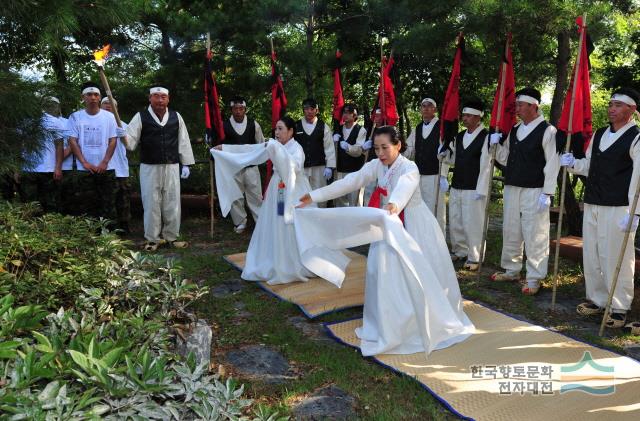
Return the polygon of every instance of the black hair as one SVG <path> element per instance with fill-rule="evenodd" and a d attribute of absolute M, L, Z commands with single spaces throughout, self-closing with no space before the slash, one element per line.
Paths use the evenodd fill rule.
<path fill-rule="evenodd" d="M 640 103 L 640 93 L 634 89 L 626 87 L 622 87 L 617 89 L 611 94 L 613 95 L 618 94 L 622 95 L 626 95 L 633 99 L 636 103 Z"/>
<path fill-rule="evenodd" d="M 80 88 L 80 92 L 82 93 L 86 88 L 93 87 L 100 89 L 99 85 L 94 82 L 90 81 L 86 81 L 88 82 L 83 83 Z"/>
<path fill-rule="evenodd" d="M 471 98 L 467 100 L 463 103 L 463 108 L 472 108 L 484 112 L 484 104 L 480 99 L 476 98 Z"/>
<path fill-rule="evenodd" d="M 290 116 L 286 115 L 279 119 L 279 121 L 282 121 L 285 125 L 287 129 L 291 129 L 295 131 L 295 122 Z"/>
<path fill-rule="evenodd" d="M 305 108 L 307 107 L 318 108 L 318 104 L 316 100 L 314 98 L 308 97 L 310 98 L 306 98 L 302 103 L 302 107 Z"/>
<path fill-rule="evenodd" d="M 377 136 L 385 134 L 388 135 L 390 139 L 390 143 L 394 145 L 401 144 L 400 153 L 404 152 L 407 147 L 405 140 L 400 136 L 398 131 L 395 126 L 387 125 L 375 129 L 373 136 L 373 141 Z"/>
<path fill-rule="evenodd" d="M 540 104 L 541 100 L 541 95 L 540 91 L 534 88 L 530 87 L 526 87 L 516 92 L 516 98 L 520 95 L 524 95 L 529 96 L 536 99 Z"/>

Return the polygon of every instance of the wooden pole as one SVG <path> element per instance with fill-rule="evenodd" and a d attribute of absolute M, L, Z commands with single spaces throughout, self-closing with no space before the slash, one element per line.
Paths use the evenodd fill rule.
<path fill-rule="evenodd" d="M 383 49 L 383 43 L 381 38 L 380 48 L 381 54 L 381 74 L 380 85 L 382 88 L 381 101 L 385 101 L 384 84 L 384 80 Z M 372 137 L 375 130 L 376 126 L 374 121 L 372 121 L 372 127 L 369 135 L 367 140 L 372 140 Z M 382 125 L 386 125 L 386 112 L 384 112 L 382 108 L 379 103 L 383 120 L 382 121 Z M 365 151 L 365 163 L 368 162 L 368 158 L 370 154 L 371 149 Z M 394 51 L 393 52 L 393 48 L 390 53 L 390 61 L 393 57 Z M 375 108 L 373 112 L 375 116 Z"/>
<path fill-rule="evenodd" d="M 558 273 L 560 244 L 562 233 L 562 226 L 564 217 L 565 209 L 564 210 L 567 176 L 567 167 L 562 167 L 562 175 L 560 199 L 559 212 L 557 228 L 555 249 L 554 258 L 553 283 L 551 308 L 551 312 L 555 310 L 557 290 Z M 572 95 L 571 95 L 566 145 L 564 153 L 569 153 L 573 128 L 573 117 L 575 104 L 575 100 L 582 49 L 585 36 L 586 24 L 586 14 L 583 14 L 583 27 L 580 38 L 573 77 Z"/>
<path fill-rule="evenodd" d="M 489 217 L 489 209 L 492 187 L 492 181 L 495 163 L 497 145 L 491 146 L 490 166 L 487 195 L 486 194 L 482 235 L 482 241 L 480 247 L 480 253 L 478 270 L 477 275 L 477 279 L 480 279 L 483 266 Z M 504 104 L 504 95 L 506 79 L 507 62 L 503 60 L 501 66 L 501 75 L 497 114 L 496 119 L 496 127 L 499 132 Z M 510 38 L 508 38 L 506 44 L 504 54 L 505 58 L 510 47 Z"/>
<path fill-rule="evenodd" d="M 599 336 L 603 336 L 606 321 L 610 313 L 613 296 L 616 289 L 622 263 L 629 238 L 640 194 L 640 180 L 637 180 L 637 186 L 631 208 L 629 210 L 629 220 L 627 224 L 625 234 L 621 245 L 621 249 L 618 258 L 616 267 L 614 273 L 613 280 L 611 285 L 607 302 L 599 330 Z"/>
<path fill-rule="evenodd" d="M 210 152 L 206 152 L 209 154 L 209 170 L 210 192 L 209 204 L 210 210 L 210 238 L 213 238 L 214 234 L 215 212 L 214 213 L 215 197 L 215 189 L 214 168 L 214 164 Z M 207 36 L 206 46 L 207 50 L 207 58 L 209 58 L 211 50 L 211 45 L 210 34 L 208 31 Z M 208 150 L 208 144 L 207 147 Z"/>
<path fill-rule="evenodd" d="M 108 81 L 105 74 L 103 65 L 97 64 L 100 79 L 106 94 L 109 99 L 110 104 L 118 127 L 122 128 L 122 122 L 119 115 L 116 103 L 114 100 Z M 121 137 L 120 140 L 126 147 L 127 143 L 126 137 Z"/>

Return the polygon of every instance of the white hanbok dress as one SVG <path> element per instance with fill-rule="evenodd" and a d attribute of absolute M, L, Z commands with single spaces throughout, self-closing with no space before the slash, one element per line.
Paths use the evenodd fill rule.
<path fill-rule="evenodd" d="M 452 345 L 465 339 L 475 331 L 473 325 L 464 312 L 459 286 L 443 235 L 436 220 L 422 199 L 419 186 L 420 175 L 416 164 L 400 155 L 390 168 L 377 159 L 370 161 L 361 169 L 330 185 L 310 193 L 314 202 L 326 201 L 358 189 L 377 180 L 378 186 L 387 189 L 388 197 L 382 197 L 381 206 L 392 201 L 404 212 L 404 229 L 396 216 L 389 216 L 387 212 L 369 208 L 320 209 L 309 211 L 296 211 L 296 223 L 299 245 L 310 256 L 302 259 L 309 268 L 329 280 L 346 266 L 335 253 L 326 252 L 326 248 L 343 248 L 371 242 L 367 264 L 363 326 L 355 331 L 361 341 L 362 355 L 426 353 Z M 333 229 L 320 228 L 329 226 Z"/>
<path fill-rule="evenodd" d="M 266 281 L 271 285 L 299 281 L 306 281 L 315 275 L 303 266 L 300 260 L 293 223 L 293 210 L 299 198 L 310 191 L 310 185 L 304 173 L 304 153 L 301 145 L 292 139 L 283 145 L 272 138 L 267 144 L 241 145 L 223 145 L 222 151 L 212 150 L 212 154 L 216 161 L 216 183 L 219 201 L 223 215 L 228 214 L 234 201 L 243 196 L 233 178 L 243 167 L 264 163 L 269 159 L 273 164 L 274 172 L 266 191 L 266 195 L 259 212 L 259 217 L 248 248 L 245 266 L 241 276 L 244 280 L 257 281 Z M 278 185 L 281 180 L 285 185 L 285 198 L 284 215 L 278 215 L 277 209 L 278 193 Z"/>

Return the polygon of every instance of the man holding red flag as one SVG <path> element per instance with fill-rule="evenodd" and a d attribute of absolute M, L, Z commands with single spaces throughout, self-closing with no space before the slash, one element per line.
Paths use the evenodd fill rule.
<path fill-rule="evenodd" d="M 519 279 L 523 257 L 523 244 L 526 251 L 526 282 L 521 289 L 524 295 L 535 295 L 540 287 L 540 281 L 546 277 L 548 268 L 550 220 L 549 215 L 551 196 L 555 193 L 559 168 L 559 160 L 555 140 L 556 128 L 549 124 L 539 110 L 541 95 L 537 89 L 528 87 L 516 92 L 516 112 L 521 121 L 512 128 L 506 139 L 502 139 L 502 133 L 494 133 L 490 135 L 490 145 L 497 145 L 496 160 L 505 167 L 503 226 L 503 245 L 501 263 L 506 272 L 496 272 L 490 277 L 494 281 L 511 281 Z"/>
<path fill-rule="evenodd" d="M 364 164 L 364 159 L 362 147 L 366 140 L 366 130 L 357 123 L 358 115 L 355 105 L 351 104 L 346 104 L 343 108 L 343 119 L 344 123 L 336 134 L 333 135 L 333 140 L 338 144 L 337 163 L 337 180 L 342 179 L 348 174 L 360 170 Z M 357 191 L 338 198 L 334 200 L 336 207 L 357 206 L 363 206 L 363 191 Z"/>
<path fill-rule="evenodd" d="M 560 163 L 572 173 L 587 176 L 585 188 L 583 226 L 583 261 L 587 301 L 577 306 L 577 312 L 585 316 L 601 314 L 607 303 L 622 242 L 630 219 L 629 208 L 635 194 L 640 173 L 640 129 L 633 120 L 640 98 L 640 94 L 631 88 L 622 88 L 615 91 L 611 97 L 608 108 L 609 126 L 596 131 L 588 147 L 585 158 L 576 160 L 572 153 L 562 155 Z M 635 260 L 634 241 L 639 219 L 637 210 L 631 222 L 631 232 L 626 248 L 611 306 L 611 313 L 606 321 L 606 326 L 612 328 L 623 327 L 626 321 L 626 312 L 630 309 L 634 294 L 634 278 Z"/>
<path fill-rule="evenodd" d="M 404 156 L 415 161 L 420 173 L 420 186 L 422 198 L 430 210 L 434 213 L 436 198 L 436 181 L 440 183 L 437 218 L 444 235 L 446 223 L 445 194 L 448 189 L 447 177 L 450 166 L 444 161 L 441 167 L 438 155 L 440 148 L 440 122 L 436 115 L 436 100 L 426 97 L 421 101 L 420 110 L 423 119 L 410 134 L 407 140 L 407 147 Z"/>
<path fill-rule="evenodd" d="M 262 130 L 258 122 L 246 116 L 246 102 L 244 98 L 237 96 L 230 101 L 231 111 L 231 117 L 223 123 L 224 133 L 224 144 L 233 145 L 253 144 L 262 143 L 265 141 Z M 243 169 L 236 174 L 235 180 L 240 190 L 246 197 L 246 201 L 255 223 L 257 221 L 258 213 L 260 207 L 262 203 L 262 197 L 260 173 L 257 166 L 250 166 Z M 235 227 L 234 231 L 239 234 L 243 232 L 246 228 L 247 220 L 247 213 L 245 207 L 245 200 L 242 198 L 235 201 L 232 206 L 230 213 Z"/>
<path fill-rule="evenodd" d="M 327 181 L 333 176 L 333 170 L 336 166 L 335 150 L 332 138 L 331 129 L 328 125 L 317 117 L 319 111 L 317 101 L 312 98 L 308 98 L 303 101 L 302 105 L 304 117 L 296 122 L 294 135 L 295 139 L 302 147 L 305 155 L 304 170 L 305 174 L 308 178 L 312 189 L 317 189 L 326 186 Z M 324 207 L 327 203 L 319 203 L 318 207 Z"/>

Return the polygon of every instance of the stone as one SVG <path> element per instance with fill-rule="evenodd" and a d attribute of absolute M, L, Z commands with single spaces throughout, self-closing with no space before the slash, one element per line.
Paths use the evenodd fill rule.
<path fill-rule="evenodd" d="M 292 412 L 296 420 L 306 421 L 331 419 L 335 420 L 354 419 L 356 416 L 355 411 L 356 399 L 333 384 L 329 386 L 319 389 L 309 396 L 293 407 Z"/>
<path fill-rule="evenodd" d="M 632 345 L 628 345 L 624 347 L 624 350 L 627 355 L 632 358 L 636 360 L 640 361 L 640 344 L 634 344 Z"/>
<path fill-rule="evenodd" d="M 179 354 L 186 358 L 192 352 L 198 365 L 199 365 L 205 362 L 209 365 L 211 357 L 212 331 L 206 320 L 202 319 L 199 319 L 188 333 L 187 331 L 185 341 L 178 335 L 176 335 L 176 349 Z"/>
<path fill-rule="evenodd" d="M 281 383 L 296 378 L 290 375 L 290 366 L 286 358 L 276 351 L 263 345 L 249 345 L 236 350 L 229 351 L 225 356 L 227 363 L 233 367 L 242 376 L 262 381 L 266 383 Z"/>
<path fill-rule="evenodd" d="M 330 343 L 335 343 L 327 334 L 325 329 L 321 323 L 311 322 L 306 318 L 301 316 L 293 316 L 288 318 L 288 321 L 295 327 L 302 332 L 303 335 L 315 341 L 318 341 Z"/>
<path fill-rule="evenodd" d="M 211 289 L 211 295 L 216 298 L 224 298 L 239 292 L 244 288 L 244 283 L 235 280 L 233 281 L 226 281 L 216 286 Z"/>

